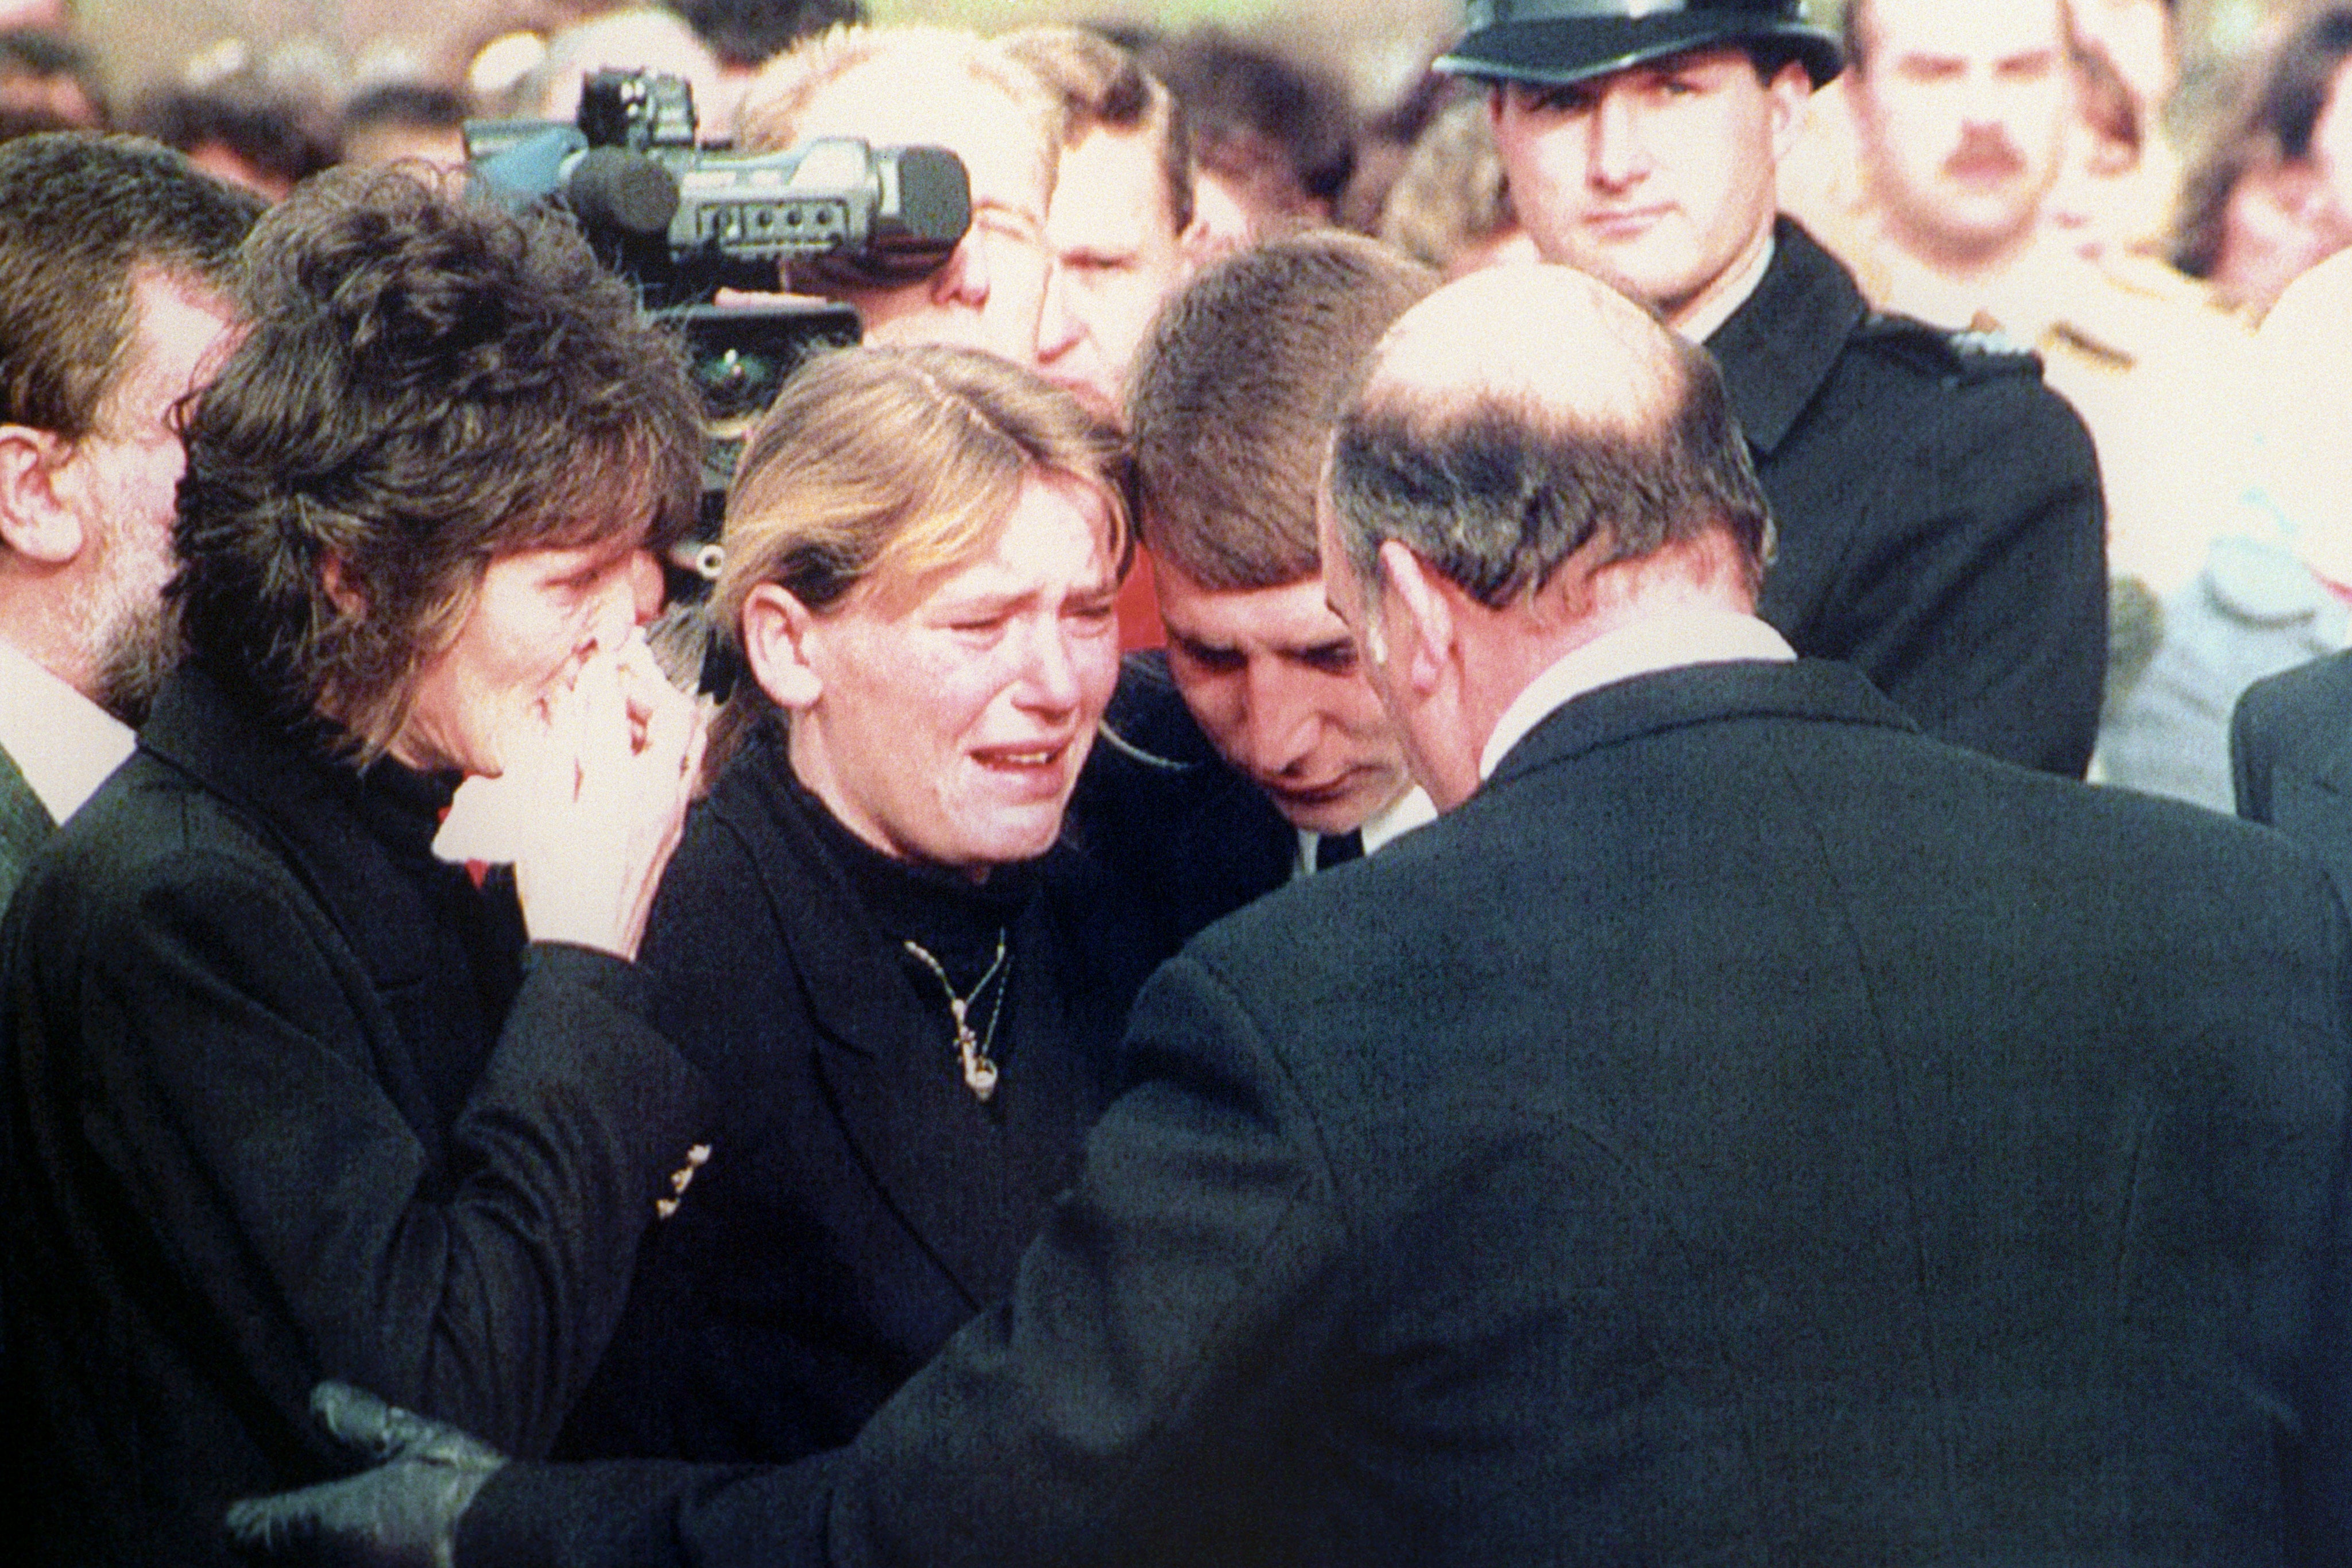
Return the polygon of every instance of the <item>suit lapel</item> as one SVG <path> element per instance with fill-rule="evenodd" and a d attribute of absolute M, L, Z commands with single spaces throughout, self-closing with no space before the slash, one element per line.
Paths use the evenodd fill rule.
<path fill-rule="evenodd" d="M 57 824 L 4 747 L 0 749 L 0 908 L 5 906 L 9 890 L 37 851 L 55 833 Z"/>
<path fill-rule="evenodd" d="M 944 1003 L 920 995 L 894 956 L 893 941 L 874 922 L 791 793 L 779 747 L 772 767 L 736 770 L 759 798 L 755 810 L 729 812 L 752 852 L 816 1032 L 817 1065 L 832 1111 L 877 1188 L 929 1252 L 977 1307 L 1003 1293 L 1027 1227 L 1009 1236 L 1008 1169 L 999 1124 L 966 1088 Z M 998 1093 L 1000 1103 L 1019 1089 L 1015 1071 Z"/>

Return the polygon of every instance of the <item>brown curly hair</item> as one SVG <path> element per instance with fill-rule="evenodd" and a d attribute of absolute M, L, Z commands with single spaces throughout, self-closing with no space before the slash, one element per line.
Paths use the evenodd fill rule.
<path fill-rule="evenodd" d="M 193 658 L 281 720 L 366 759 L 382 752 L 404 723 L 419 666 L 458 632 L 488 562 L 507 551 L 606 540 L 642 528 L 652 549 L 667 548 L 693 522 L 701 439 L 698 407 L 677 340 L 645 316 L 629 287 L 603 269 L 569 217 L 517 214 L 397 169 L 321 175 L 263 218 L 246 246 L 241 306 L 251 329 L 191 416 L 175 539 L 184 565 L 169 591 L 181 607 Z M 331 559 L 341 592 L 325 582 Z"/>

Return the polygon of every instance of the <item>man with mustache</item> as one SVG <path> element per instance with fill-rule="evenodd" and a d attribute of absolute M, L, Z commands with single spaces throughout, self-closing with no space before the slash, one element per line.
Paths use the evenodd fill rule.
<path fill-rule="evenodd" d="M 1803 654 L 1849 661 L 1936 737 L 2033 767 L 2080 775 L 2089 758 L 2105 661 L 2105 572 L 2099 479 L 2080 422 L 2043 387 L 2030 355 L 1872 311 L 1847 270 L 1796 223 L 1777 217 L 1779 165 L 1794 149 L 1811 91 L 1841 69 L 1837 40 L 1805 23 L 1799 0 L 1471 0 L 1468 32 L 1439 68 L 1485 84 L 1514 204 L 1544 259 L 1580 267 L 1649 308 L 1720 361 L 1779 528 L 1779 549 L 1759 610 Z"/>
<path fill-rule="evenodd" d="M 2245 400 L 2227 391 L 2245 376 L 2246 336 L 2194 283 L 2160 262 L 2112 246 L 2095 261 L 2080 253 L 2081 235 L 2057 232 L 2048 220 L 2066 167 L 2069 139 L 2087 83 L 2066 0 L 1855 0 L 1846 12 L 1844 101 L 1852 115 L 1867 193 L 1848 254 L 1874 304 L 1951 328 L 1995 329 L 2042 355 L 2046 381 L 2081 413 L 2095 442 L 2107 507 L 2111 569 L 2158 597 L 2177 591 L 2196 571 L 2243 477 L 2233 413 Z M 2120 658 L 2112 684 L 2127 689 L 2130 672 Z"/>

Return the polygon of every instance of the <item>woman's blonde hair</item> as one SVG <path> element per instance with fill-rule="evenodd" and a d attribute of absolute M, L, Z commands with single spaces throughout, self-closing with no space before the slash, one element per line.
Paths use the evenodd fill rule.
<path fill-rule="evenodd" d="M 989 354 L 957 348 L 922 347 L 845 349 L 814 360 L 796 372 L 745 443 L 729 500 L 723 535 L 724 564 L 708 610 L 717 636 L 740 654 L 742 612 L 754 588 L 774 582 L 820 615 L 836 607 L 863 583 L 907 584 L 971 559 L 987 548 L 1028 479 L 1044 476 L 1075 484 L 1098 497 L 1108 531 L 1105 545 L 1123 577 L 1135 549 L 1127 499 L 1125 449 L 1118 434 L 1034 373 Z M 773 704 L 749 675 L 738 680 L 710 748 L 712 774 Z"/>

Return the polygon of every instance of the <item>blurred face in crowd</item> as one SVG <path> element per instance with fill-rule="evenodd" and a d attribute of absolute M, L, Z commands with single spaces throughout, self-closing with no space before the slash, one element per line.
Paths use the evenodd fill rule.
<path fill-rule="evenodd" d="M 1119 420 L 1123 379 L 1160 306 L 1186 276 L 1185 254 L 1161 168 L 1159 142 L 1150 132 L 1097 127 L 1064 151 L 1045 228 L 1046 246 L 1053 257 L 1060 315 L 1048 306 L 1047 331 L 1041 340 L 1041 367 L 1047 378 L 1066 388 L 1100 418 Z"/>
<path fill-rule="evenodd" d="M 58 493 L 78 517 L 90 564 L 77 643 L 92 663 L 80 685 L 95 699 L 113 707 L 108 679 L 133 673 L 159 633 L 161 592 L 173 568 L 172 536 L 178 482 L 186 462 L 173 417 L 182 402 L 208 381 L 229 345 L 231 308 L 224 298 L 192 281 L 147 270 L 133 276 L 133 324 L 119 372 L 100 402 L 94 430 L 72 446 L 56 478 Z"/>
<path fill-rule="evenodd" d="M 612 538 L 575 547 L 527 549 L 496 555 L 484 569 L 472 602 L 454 639 L 422 664 L 410 713 L 388 749 L 414 768 L 494 777 L 522 759 L 536 740 L 548 733 L 555 706 L 570 692 L 589 657 L 618 649 L 661 608 L 662 580 L 658 567 L 635 528 Z"/>
<path fill-rule="evenodd" d="M 969 173 L 971 203 L 971 227 L 940 270 L 926 280 L 894 287 L 826 281 L 822 291 L 859 309 L 870 342 L 893 344 L 939 344 L 979 349 L 1026 366 L 1037 364 L 1040 317 L 1046 291 L 1048 259 L 1044 233 L 1054 173 L 1054 153 L 1023 108 L 1002 91 L 958 71 L 911 84 L 879 64 L 855 68 L 823 89 L 798 121 L 802 140 L 828 135 L 862 137 L 874 145 L 935 145 L 955 152 Z"/>
<path fill-rule="evenodd" d="M 755 589 L 745 604 L 745 638 L 765 690 L 793 714 L 788 750 L 795 775 L 858 837 L 896 858 L 958 868 L 979 879 L 992 865 L 1030 859 L 1050 848 L 1118 675 L 1118 643 L 1114 610 L 1118 581 L 1108 506 L 1097 492 L 1066 478 L 1032 476 L 987 546 L 973 558 L 909 580 L 885 578 L 862 583 L 832 611 L 810 615 L 775 584 Z"/>
<path fill-rule="evenodd" d="M 1869 45 L 1864 63 L 1845 77 L 1872 189 L 1898 243 L 1926 259 L 1964 263 L 1992 260 L 2026 240 L 2062 167 L 2065 131 L 2076 90 L 2058 0 L 1871 0 L 1864 34 Z"/>
<path fill-rule="evenodd" d="M 1768 242 L 1776 208 L 1775 169 L 1801 120 L 1811 87 L 1802 66 L 1791 63 L 1765 82 L 1743 49 L 1697 50 L 1561 88 L 1515 82 L 1497 89 L 1491 102 L 1496 132 L 1517 214 L 1545 259 L 1577 267 L 1656 309 L 1672 324 L 1686 319 L 1735 284 Z"/>
<path fill-rule="evenodd" d="M 1205 587 L 1161 559 L 1154 562 L 1154 581 L 1166 630 L 1169 667 L 1190 710 L 1228 763 L 1259 788 L 1296 828 L 1330 834 L 1356 830 L 1410 787 L 1402 751 L 1377 694 L 1362 674 L 1348 628 L 1330 609 L 1320 576 L 1266 589 L 1219 591 Z"/>
<path fill-rule="evenodd" d="M 2326 226 L 2352 240 L 2352 58 L 2338 67 L 2333 79 L 2328 101 L 2314 129 L 2310 153 L 2325 193 Z"/>

